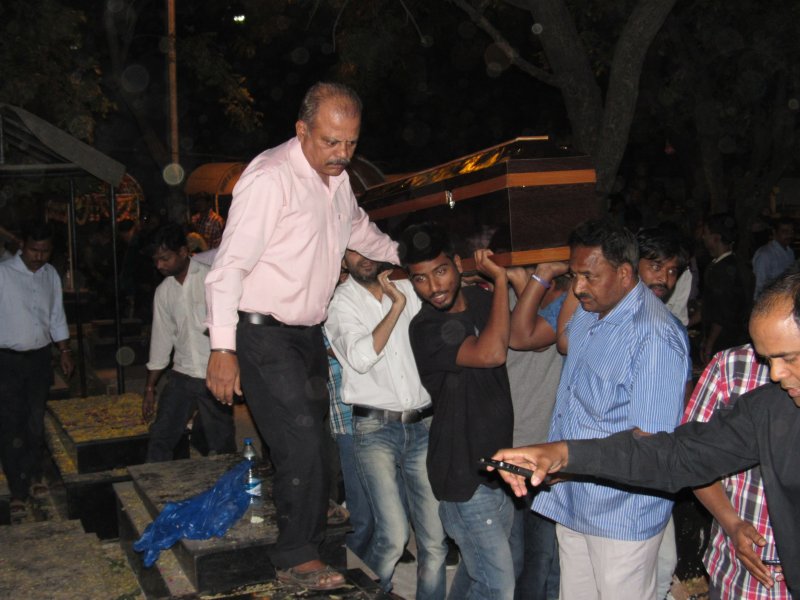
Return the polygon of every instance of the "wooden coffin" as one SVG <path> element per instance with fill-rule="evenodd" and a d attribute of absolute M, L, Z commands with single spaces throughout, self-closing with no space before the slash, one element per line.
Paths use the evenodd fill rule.
<path fill-rule="evenodd" d="M 359 198 L 360 204 L 383 231 L 396 238 L 407 225 L 423 221 L 436 221 L 451 231 L 458 254 L 469 258 L 476 248 L 489 247 L 495 252 L 498 264 L 519 265 L 568 259 L 567 239 L 571 230 L 584 219 L 601 216 L 601 202 L 594 192 L 596 177 L 589 158 L 553 144 L 547 136 L 521 137 L 445 164 L 367 189 Z"/>

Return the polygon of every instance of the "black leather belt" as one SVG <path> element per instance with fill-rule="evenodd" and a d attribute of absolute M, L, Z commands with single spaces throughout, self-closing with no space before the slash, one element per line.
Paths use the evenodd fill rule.
<path fill-rule="evenodd" d="M 307 329 L 315 326 L 301 325 L 292 325 L 286 324 L 280 321 L 273 316 L 264 314 L 238 311 L 239 319 L 246 322 L 254 325 L 258 325 L 278 327 L 290 329 Z"/>
<path fill-rule="evenodd" d="M 0 348 L 0 353 L 12 355 L 21 356 L 30 355 L 35 353 L 40 352 L 48 346 L 44 346 L 44 347 L 36 349 L 21 351 L 15 350 L 8 348 Z"/>
<path fill-rule="evenodd" d="M 363 417 L 379 418 L 387 422 L 400 422 L 404 424 L 410 424 L 418 422 L 432 415 L 434 406 L 430 405 L 422 409 L 415 409 L 403 411 L 396 411 L 373 408 L 357 405 L 353 405 L 352 409 L 354 416 Z"/>

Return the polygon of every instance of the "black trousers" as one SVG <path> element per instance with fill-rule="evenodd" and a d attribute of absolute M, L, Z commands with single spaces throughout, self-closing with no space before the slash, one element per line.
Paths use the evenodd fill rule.
<path fill-rule="evenodd" d="M 286 569 L 319 557 L 319 547 L 324 538 L 327 521 L 328 491 L 328 474 L 324 452 L 324 420 L 328 410 L 327 373 L 327 358 L 320 325 L 302 329 L 252 324 L 240 321 L 237 328 L 237 344 L 241 382 L 247 403 L 259 431 L 269 447 L 271 459 L 275 467 L 273 494 L 278 519 L 279 535 L 271 559 L 276 568 Z"/>
<path fill-rule="evenodd" d="M 172 370 L 168 375 L 169 379 L 158 400 L 156 419 L 149 428 L 149 439 L 147 453 L 147 462 L 169 461 L 173 459 L 173 451 L 184 432 L 188 421 L 194 412 L 198 410 L 210 453 L 215 454 L 232 453 L 236 451 L 233 415 L 232 407 L 222 405 L 213 398 L 207 387 L 204 379 L 192 377 Z"/>
<path fill-rule="evenodd" d="M 0 458 L 12 498 L 23 499 L 28 498 L 30 485 L 42 476 L 42 452 L 44 441 L 44 416 L 49 389 L 53 381 L 50 346 L 46 346 L 35 351 L 16 353 L 0 348 Z"/>

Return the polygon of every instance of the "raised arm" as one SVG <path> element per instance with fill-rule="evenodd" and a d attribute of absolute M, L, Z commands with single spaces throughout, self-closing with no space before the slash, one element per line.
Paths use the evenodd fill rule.
<path fill-rule="evenodd" d="M 539 350 L 547 347 L 556 342 L 556 332 L 550 324 L 538 314 L 542 301 L 550 291 L 550 287 L 555 278 L 567 272 L 569 267 L 565 262 L 545 263 L 539 265 L 528 274 L 527 283 L 512 313 L 511 320 L 510 347 L 519 350 Z"/>
<path fill-rule="evenodd" d="M 490 368 L 503 365 L 506 361 L 510 335 L 510 320 L 508 286 L 508 280 L 505 268 L 499 266 L 490 259 L 492 252 L 486 249 L 476 250 L 474 257 L 477 270 L 494 280 L 494 287 L 491 311 L 486 326 L 479 336 L 470 336 L 466 338 L 459 348 L 455 364 L 464 367 Z"/>

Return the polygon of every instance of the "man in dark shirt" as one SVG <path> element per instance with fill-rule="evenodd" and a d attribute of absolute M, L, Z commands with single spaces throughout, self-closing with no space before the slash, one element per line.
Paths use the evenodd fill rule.
<path fill-rule="evenodd" d="M 800 274 L 784 277 L 766 288 L 756 302 L 750 321 L 750 332 L 756 352 L 769 362 L 770 378 L 774 381 L 742 396 L 732 409 L 720 409 L 710 421 L 686 423 L 671 434 L 644 435 L 637 430 L 622 432 L 602 440 L 560 441 L 550 444 L 498 451 L 494 457 L 533 470 L 532 484 L 539 485 L 546 474 L 561 470 L 674 492 L 684 487 L 704 485 L 724 475 L 760 465 L 781 565 L 764 564 L 756 575 L 766 583 L 784 576 L 792 596 L 800 599 L 800 504 L 797 500 L 800 489 L 800 471 L 797 467 L 797 455 L 800 449 Z M 518 496 L 526 492 L 526 479 L 520 476 L 502 473 Z"/>
<path fill-rule="evenodd" d="M 701 360 L 704 366 L 715 353 L 724 349 L 746 343 L 748 339 L 745 325 L 748 307 L 748 299 L 750 295 L 747 291 L 734 252 L 734 245 L 736 241 L 736 224 L 732 216 L 723 213 L 710 216 L 704 224 L 703 233 L 703 241 L 712 258 L 712 262 L 706 267 L 704 278 L 702 311 L 703 339 L 701 350 Z"/>
<path fill-rule="evenodd" d="M 462 560 L 451 587 L 449 598 L 493 598 L 511 600 L 514 594 L 514 571 L 509 540 L 513 519 L 513 503 L 498 479 L 479 468 L 479 459 L 512 440 L 513 412 L 508 377 L 505 367 L 510 331 L 507 273 L 492 261 L 488 249 L 475 252 L 476 268 L 494 281 L 493 294 L 477 286 L 461 287 L 461 259 L 454 253 L 444 230 L 436 225 L 422 224 L 407 228 L 401 239 L 401 258 L 416 292 L 425 303 L 409 327 L 411 344 L 422 383 L 430 394 L 434 408 L 427 459 L 428 474 L 434 494 L 440 502 L 439 512 L 446 531 L 459 547 Z"/>

